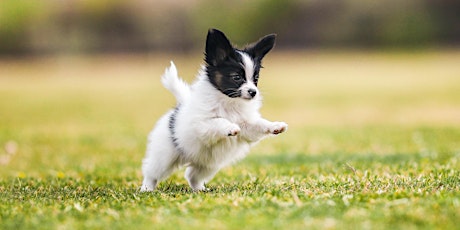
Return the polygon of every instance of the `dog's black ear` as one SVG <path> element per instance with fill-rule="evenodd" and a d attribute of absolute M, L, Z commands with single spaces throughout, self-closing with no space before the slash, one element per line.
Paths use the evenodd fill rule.
<path fill-rule="evenodd" d="M 253 59 L 256 60 L 261 61 L 266 54 L 273 48 L 275 44 L 276 34 L 270 34 L 265 36 L 258 41 L 254 43 L 247 46 L 244 50 L 247 53 L 252 56 Z"/>
<path fill-rule="evenodd" d="M 234 49 L 230 42 L 227 38 L 224 33 L 216 29 L 209 29 L 207 36 L 205 52 L 205 60 L 207 64 L 212 66 L 216 66 L 229 58 L 235 56 Z"/>

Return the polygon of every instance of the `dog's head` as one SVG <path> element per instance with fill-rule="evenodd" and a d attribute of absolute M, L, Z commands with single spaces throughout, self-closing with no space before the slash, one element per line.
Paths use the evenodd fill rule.
<path fill-rule="evenodd" d="M 230 42 L 222 31 L 214 29 L 210 29 L 207 36 L 205 53 L 206 71 L 209 80 L 214 87 L 227 96 L 233 98 L 242 98 L 248 100 L 255 98 L 258 94 L 257 87 L 262 58 L 274 47 L 276 35 L 274 34 L 267 35 L 256 42 L 240 50 L 232 46 Z"/>

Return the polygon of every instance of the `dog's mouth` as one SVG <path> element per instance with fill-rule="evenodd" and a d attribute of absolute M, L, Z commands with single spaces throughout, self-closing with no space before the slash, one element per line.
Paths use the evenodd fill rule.
<path fill-rule="evenodd" d="M 257 94 L 257 91 L 254 89 L 244 90 L 238 89 L 240 90 L 226 90 L 222 92 L 231 98 L 240 98 L 246 100 L 251 100 L 255 98 Z"/>
<path fill-rule="evenodd" d="M 245 96 L 243 94 L 240 98 L 247 100 L 251 100 L 255 97 L 248 96 Z"/>

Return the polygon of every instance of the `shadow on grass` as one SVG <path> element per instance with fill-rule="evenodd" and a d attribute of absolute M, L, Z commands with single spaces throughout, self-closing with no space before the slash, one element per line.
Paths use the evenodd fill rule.
<path fill-rule="evenodd" d="M 208 188 L 204 191 L 193 191 L 188 184 L 181 184 L 176 182 L 172 179 L 168 179 L 168 180 L 161 182 L 157 188 L 153 193 L 160 193 L 164 195 L 173 196 L 188 194 L 216 194 L 224 192 L 227 193 L 241 190 L 241 184 L 237 183 L 233 183 L 231 184 L 225 183 L 217 185 L 215 183 L 211 183 L 205 187 Z"/>
<path fill-rule="evenodd" d="M 165 194 L 184 194 L 193 193 L 193 190 L 187 185 L 189 184 L 183 184 L 177 183 L 174 181 L 170 179 L 168 179 L 168 180 L 160 182 L 158 186 L 154 192 L 159 192 Z"/>

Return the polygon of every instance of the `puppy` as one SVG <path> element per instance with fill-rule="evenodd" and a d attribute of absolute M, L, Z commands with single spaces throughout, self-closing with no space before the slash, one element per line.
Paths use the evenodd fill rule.
<path fill-rule="evenodd" d="M 173 61 L 162 77 L 162 83 L 175 97 L 177 101 L 176 107 L 165 114 L 158 122 L 149 135 L 146 155 L 143 161 L 142 169 L 144 178 L 141 191 L 153 191 L 161 180 L 165 179 L 175 170 L 181 166 L 186 166 L 185 177 L 191 187 L 195 191 L 205 190 L 205 185 L 221 168 L 245 157 L 251 146 L 255 144 L 268 135 L 277 135 L 287 130 L 287 124 L 283 122 L 271 122 L 262 118 L 259 112 L 261 105 L 261 96 L 257 87 L 262 58 L 274 47 L 276 34 L 268 35 L 243 49 L 234 48 L 221 30 L 209 29 L 207 36 L 205 54 L 205 63 L 193 84 L 189 85 L 179 78 Z"/>

